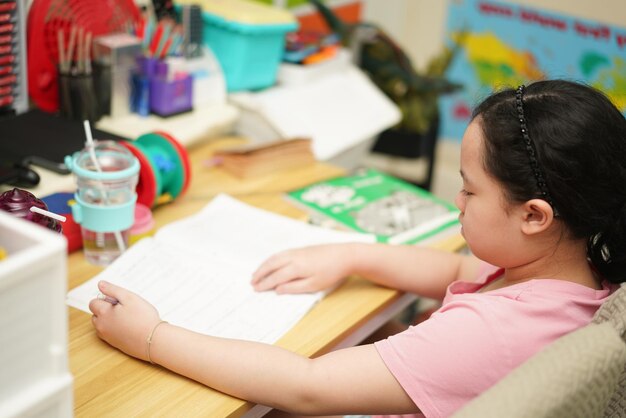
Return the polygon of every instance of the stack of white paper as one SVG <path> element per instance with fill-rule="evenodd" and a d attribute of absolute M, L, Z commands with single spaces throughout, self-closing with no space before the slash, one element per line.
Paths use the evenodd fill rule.
<path fill-rule="evenodd" d="M 229 100 L 240 108 L 241 113 L 236 126 L 237 133 L 260 142 L 299 137 L 311 138 L 314 155 L 320 160 L 328 160 L 356 146 L 374 138 L 383 131 L 397 124 L 403 118 L 399 109 L 362 71 L 350 65 L 340 71 L 332 72 L 305 84 L 272 87 L 256 93 L 247 92 L 230 95 Z"/>
<path fill-rule="evenodd" d="M 317 227 L 249 206 L 225 195 L 219 195 L 199 213 L 161 228 L 153 238 L 146 238 L 134 245 L 103 272 L 68 293 L 67 301 L 69 305 L 87 312 L 89 301 L 98 295 L 97 281 L 105 280 L 124 287 L 140 295 L 155 306 L 164 320 L 203 334 L 270 343 L 274 343 L 289 330 L 323 297 L 323 293 L 291 295 L 278 295 L 274 292 L 255 292 L 250 283 L 252 274 L 262 261 L 274 253 L 290 248 L 326 243 L 353 242 L 375 242 L 374 236 L 336 231 Z"/>

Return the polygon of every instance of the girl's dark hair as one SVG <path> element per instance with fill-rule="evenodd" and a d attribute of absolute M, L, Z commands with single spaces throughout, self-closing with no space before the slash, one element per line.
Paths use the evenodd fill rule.
<path fill-rule="evenodd" d="M 587 239 L 587 256 L 602 276 L 615 283 L 626 281 L 626 118 L 603 93 L 587 85 L 563 80 L 536 81 L 526 87 L 523 96 L 523 110 L 528 132 L 536 150 L 536 159 L 544 177 L 553 207 L 574 237 Z M 544 198 L 537 183 L 522 134 L 516 101 L 516 90 L 508 89 L 490 96 L 475 109 L 472 118 L 480 120 L 485 140 L 485 153 L 484 164 L 487 171 L 505 187 L 508 199 L 513 202 L 522 202 L 535 198 Z"/>

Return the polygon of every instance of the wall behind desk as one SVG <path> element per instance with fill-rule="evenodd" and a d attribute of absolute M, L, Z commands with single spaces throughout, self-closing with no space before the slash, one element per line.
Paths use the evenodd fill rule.
<path fill-rule="evenodd" d="M 418 68 L 423 68 L 429 60 L 439 52 L 443 46 L 448 4 L 454 2 L 460 2 L 464 0 L 444 0 L 440 1 L 424 0 L 395 0 L 391 2 L 378 0 L 362 0 L 364 4 L 363 11 L 363 20 L 376 23 L 389 33 L 408 54 Z M 623 27 L 626 21 L 626 0 L 601 0 L 597 1 L 587 0 L 580 1 L 562 0 L 522 0 L 505 2 L 501 0 L 495 0 L 500 2 L 539 8 L 604 23 Z"/>
<path fill-rule="evenodd" d="M 448 6 L 464 0 L 431 1 L 427 0 L 396 0 L 392 2 L 377 0 L 363 0 L 363 20 L 373 22 L 381 26 L 408 54 L 417 68 L 422 69 L 430 59 L 438 54 L 444 44 Z M 493 0 L 493 2 L 531 7 L 620 27 L 624 27 L 626 20 L 626 2 L 622 0 L 577 1 L 561 0 L 525 0 L 513 1 Z M 433 187 L 434 193 L 447 200 L 452 200 L 461 186 L 459 171 L 460 142 L 443 138 L 438 142 Z"/>

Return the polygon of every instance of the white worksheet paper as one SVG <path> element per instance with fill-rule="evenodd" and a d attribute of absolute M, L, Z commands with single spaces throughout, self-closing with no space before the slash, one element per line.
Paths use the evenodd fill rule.
<path fill-rule="evenodd" d="M 274 291 L 256 292 L 250 284 L 252 273 L 270 255 L 286 249 L 325 243 L 356 242 L 375 242 L 375 238 L 370 235 L 331 230 L 310 225 L 247 205 L 227 195 L 219 195 L 199 213 L 161 228 L 153 238 L 145 238 L 134 245 L 100 274 L 69 292 L 67 296 L 67 304 L 89 313 L 88 302 L 98 296 L 97 281 L 105 280 L 124 287 L 138 294 L 155 306 L 164 320 L 200 333 L 216 336 L 269 343 L 274 343 L 288 331 L 324 296 L 322 292 L 292 295 L 277 295 Z"/>

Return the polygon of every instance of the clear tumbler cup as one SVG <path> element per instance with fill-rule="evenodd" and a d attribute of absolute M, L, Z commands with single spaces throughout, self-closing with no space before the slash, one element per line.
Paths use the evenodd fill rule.
<path fill-rule="evenodd" d="M 134 210 L 137 197 L 135 189 L 138 182 L 139 162 L 126 148 L 114 141 L 93 141 L 93 146 L 87 145 L 85 149 L 65 158 L 65 163 L 76 176 L 77 190 L 75 194 L 75 203 L 72 207 L 72 213 L 76 222 L 81 225 L 84 253 L 87 260 L 91 263 L 99 265 L 108 265 L 120 255 L 128 246 L 129 233 L 134 221 Z"/>

